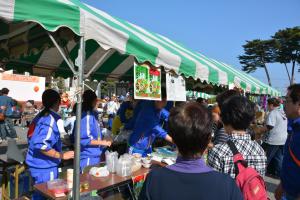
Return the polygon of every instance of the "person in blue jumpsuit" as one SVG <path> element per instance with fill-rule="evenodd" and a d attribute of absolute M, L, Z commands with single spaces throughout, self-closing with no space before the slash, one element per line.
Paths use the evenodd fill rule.
<path fill-rule="evenodd" d="M 90 90 L 86 90 L 83 95 L 82 112 L 82 117 L 80 122 L 81 124 L 81 131 L 80 129 L 81 137 L 81 147 L 80 164 L 80 168 L 83 173 L 84 168 L 91 165 L 95 165 L 100 163 L 100 157 L 105 147 L 111 145 L 111 141 L 103 140 L 102 134 L 98 120 L 98 115 L 95 109 L 97 102 L 97 97 L 94 92 Z"/>
<path fill-rule="evenodd" d="M 142 110 L 143 106 L 147 101 L 143 100 L 134 100 L 133 105 L 133 115 L 131 119 L 130 118 L 126 124 L 125 122 L 124 129 L 127 130 L 133 130 L 136 120 L 140 111 Z"/>
<path fill-rule="evenodd" d="M 124 101 L 121 105 L 117 113 L 118 117 L 119 116 L 122 123 L 123 124 L 129 123 L 127 122 L 131 119 L 130 118 L 128 119 L 126 115 L 127 110 L 133 110 L 133 105 L 131 100 L 127 100 L 129 101 Z"/>
<path fill-rule="evenodd" d="M 172 142 L 172 138 L 168 135 L 166 130 L 161 127 L 161 118 L 164 113 L 162 113 L 163 109 L 166 104 L 166 96 L 162 89 L 162 101 L 148 101 L 144 103 L 142 108 L 137 117 L 136 120 L 133 131 L 129 138 L 129 154 L 140 153 L 144 158 L 148 154 L 152 152 L 152 144 L 157 136 L 171 142 Z"/>
<path fill-rule="evenodd" d="M 29 142 L 28 152 L 26 158 L 26 164 L 28 165 L 31 176 L 34 184 L 44 183 L 58 178 L 58 166 L 63 158 L 65 160 L 72 159 L 74 156 L 74 151 L 69 151 L 62 154 L 62 144 L 59 131 L 57 125 L 57 121 L 61 118 L 57 113 L 59 109 L 60 100 L 60 96 L 55 90 L 49 89 L 43 93 L 42 97 L 42 101 L 44 108 L 38 116 L 38 118 L 36 118 L 34 131 L 31 138 Z M 33 200 L 46 199 L 38 193 L 34 193 L 32 197 Z"/>

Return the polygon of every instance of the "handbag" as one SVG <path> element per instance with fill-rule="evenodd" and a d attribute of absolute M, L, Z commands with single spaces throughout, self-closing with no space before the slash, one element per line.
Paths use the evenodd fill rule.
<path fill-rule="evenodd" d="M 6 108 L 4 107 L 5 108 L 0 110 L 2 110 L 0 113 L 0 122 L 3 122 L 5 119 L 5 114 Z"/>
<path fill-rule="evenodd" d="M 5 116 L 4 113 L 0 113 L 0 122 L 4 121 L 5 120 Z"/>

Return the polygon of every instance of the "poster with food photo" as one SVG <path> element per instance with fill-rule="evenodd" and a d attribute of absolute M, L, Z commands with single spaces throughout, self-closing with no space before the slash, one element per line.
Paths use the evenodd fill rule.
<path fill-rule="evenodd" d="M 149 66 L 144 64 L 145 65 L 135 65 L 134 70 L 134 95 L 135 99 L 140 99 L 157 100 L 161 100 L 161 73 L 160 69 L 154 69 Z"/>

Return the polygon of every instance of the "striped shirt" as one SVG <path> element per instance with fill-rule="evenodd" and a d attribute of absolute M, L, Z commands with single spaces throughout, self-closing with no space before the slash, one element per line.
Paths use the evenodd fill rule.
<path fill-rule="evenodd" d="M 228 135 L 225 131 L 224 127 L 219 128 L 215 123 L 213 126 L 214 139 L 213 140 L 214 145 L 226 143 L 228 139 Z"/>

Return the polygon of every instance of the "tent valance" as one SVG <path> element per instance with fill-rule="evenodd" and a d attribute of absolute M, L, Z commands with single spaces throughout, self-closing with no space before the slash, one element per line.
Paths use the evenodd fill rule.
<path fill-rule="evenodd" d="M 88 74 L 100 80 L 109 76 L 117 79 L 132 74 L 132 68 L 134 60 L 140 63 L 147 62 L 151 63 L 154 67 L 164 67 L 167 71 L 171 70 L 178 74 L 182 74 L 186 77 L 192 77 L 211 84 L 226 86 L 233 83 L 236 86 L 254 94 L 277 94 L 278 92 L 268 87 L 257 80 L 244 73 L 237 70 L 221 62 L 216 61 L 189 49 L 163 36 L 148 31 L 129 22 L 112 16 L 100 10 L 94 8 L 77 0 L 45 0 L 32 3 L 31 0 L 7 0 L 0 2 L 0 61 L 5 62 L 8 68 L 21 69 L 29 71 L 34 67 L 42 67 L 53 70 L 58 76 L 68 76 L 72 75 L 67 63 L 65 62 L 45 31 L 55 32 L 54 37 L 64 52 L 70 56 L 70 59 L 74 61 L 78 54 L 79 42 L 78 36 L 84 36 L 86 43 L 86 64 L 85 71 L 86 75 L 92 68 L 93 73 Z"/>

